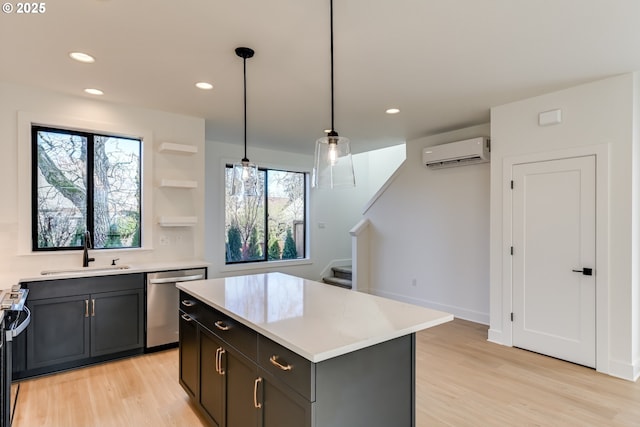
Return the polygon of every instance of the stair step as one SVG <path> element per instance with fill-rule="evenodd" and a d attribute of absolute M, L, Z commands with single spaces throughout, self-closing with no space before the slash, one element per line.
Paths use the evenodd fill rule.
<path fill-rule="evenodd" d="M 334 277 L 351 280 L 352 278 L 352 267 L 350 266 L 339 266 L 335 267 L 332 267 L 333 275 Z"/>
<path fill-rule="evenodd" d="M 346 279 L 337 277 L 325 277 L 322 279 L 324 283 L 348 289 L 352 289 L 352 282 L 350 279 Z"/>

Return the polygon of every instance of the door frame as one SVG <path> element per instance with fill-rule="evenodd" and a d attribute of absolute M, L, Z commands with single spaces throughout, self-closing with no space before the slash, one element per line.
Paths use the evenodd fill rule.
<path fill-rule="evenodd" d="M 608 280 L 609 252 L 608 214 L 609 198 L 609 163 L 610 149 L 609 144 L 602 144 L 507 157 L 503 158 L 503 169 L 502 173 L 503 189 L 502 262 L 502 276 L 503 280 L 502 293 L 502 317 L 504 345 L 513 346 L 513 329 L 510 317 L 513 310 L 513 277 L 512 258 L 510 251 L 513 240 L 512 232 L 513 228 L 512 194 L 511 185 L 513 167 L 520 164 L 558 160 L 576 157 L 595 156 L 596 190 L 596 225 L 595 236 L 596 240 L 595 267 L 596 305 L 596 371 L 609 374 L 609 284 Z"/>

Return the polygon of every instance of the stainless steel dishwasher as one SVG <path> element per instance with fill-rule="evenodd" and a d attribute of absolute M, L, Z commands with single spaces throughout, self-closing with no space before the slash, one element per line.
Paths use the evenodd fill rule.
<path fill-rule="evenodd" d="M 206 278 L 206 268 L 198 269 L 178 270 L 147 273 L 146 288 L 146 348 L 155 350 L 169 347 L 176 346 L 178 341 L 178 328 L 179 292 L 175 285 L 180 282 L 199 280 Z"/>

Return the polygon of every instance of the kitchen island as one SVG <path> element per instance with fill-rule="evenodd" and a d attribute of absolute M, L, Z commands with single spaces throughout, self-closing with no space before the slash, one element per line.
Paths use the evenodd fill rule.
<path fill-rule="evenodd" d="M 332 286 L 280 273 L 268 273 L 176 284 L 180 291 L 180 383 L 212 425 L 231 427 L 263 426 L 268 427 L 338 427 L 415 426 L 415 332 L 453 320 L 450 314 Z"/>

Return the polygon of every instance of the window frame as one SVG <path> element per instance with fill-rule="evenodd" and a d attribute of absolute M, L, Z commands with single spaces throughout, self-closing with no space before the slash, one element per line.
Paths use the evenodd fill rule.
<path fill-rule="evenodd" d="M 139 222 L 139 246 L 126 246 L 102 248 L 90 248 L 94 250 L 115 250 L 144 249 L 144 242 L 144 189 L 145 181 L 143 175 L 144 159 L 144 138 L 136 136 L 127 136 L 109 132 L 82 130 L 31 123 L 30 128 L 31 142 L 30 146 L 31 150 L 30 176 L 31 180 L 31 251 L 35 253 L 47 252 L 83 250 L 83 246 L 46 247 L 42 248 L 38 247 L 38 223 L 37 219 L 38 213 L 38 148 L 37 144 L 38 132 L 52 132 L 70 135 L 77 135 L 87 139 L 87 163 L 86 229 L 93 238 L 95 230 L 94 209 L 94 194 L 95 186 L 94 182 L 95 138 L 100 137 L 129 139 L 137 141 L 139 148 L 138 166 L 139 174 L 139 192 L 138 196 L 139 206 L 138 218 Z"/>
<path fill-rule="evenodd" d="M 258 171 L 265 173 L 264 187 L 265 197 L 264 195 L 265 213 L 263 222 L 265 233 L 265 243 L 262 259 L 258 259 L 234 261 L 227 261 L 226 242 L 227 244 L 226 201 L 228 195 L 226 189 L 227 169 L 233 169 L 233 163 L 227 161 L 223 163 L 223 178 L 222 182 L 224 202 L 222 203 L 223 211 L 222 219 L 224 250 L 223 251 L 224 265 L 225 269 L 232 269 L 239 266 L 255 265 L 258 266 L 273 263 L 296 263 L 308 261 L 309 257 L 309 206 L 310 202 L 309 198 L 310 172 L 302 170 L 289 169 L 282 167 L 274 167 L 258 166 Z M 303 193 L 304 205 L 303 209 L 304 215 L 303 221 L 304 225 L 304 236 L 302 244 L 303 252 L 302 256 L 294 259 L 288 259 L 268 260 L 268 241 L 269 201 L 267 196 L 269 185 L 267 176 L 269 171 L 301 174 L 303 177 Z"/>

